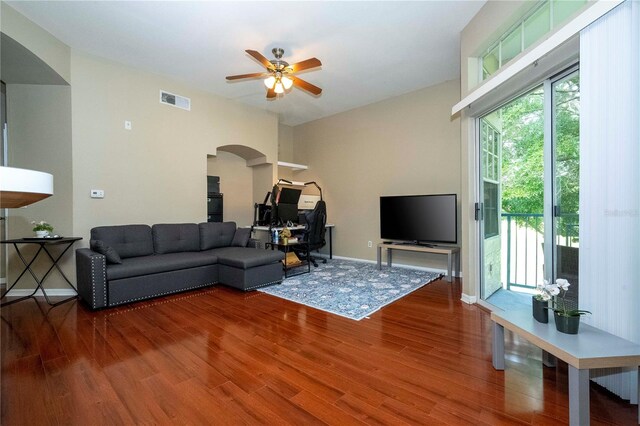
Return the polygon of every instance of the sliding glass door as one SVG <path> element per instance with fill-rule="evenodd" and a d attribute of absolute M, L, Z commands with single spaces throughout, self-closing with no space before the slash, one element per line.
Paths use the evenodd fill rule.
<path fill-rule="evenodd" d="M 579 259 L 579 213 L 578 209 L 579 197 L 579 154 L 580 150 L 579 125 L 579 117 L 580 95 L 578 70 L 551 83 L 552 111 L 553 175 L 554 207 L 553 215 L 554 231 L 553 263 L 555 267 L 555 277 L 567 279 L 571 285 L 566 298 L 572 301 L 573 307 L 577 308 L 579 281 L 578 267 Z"/>
<path fill-rule="evenodd" d="M 525 309 L 530 303 L 530 295 L 544 279 L 567 278 L 573 285 L 573 291 L 577 290 L 578 270 L 579 122 L 579 78 L 577 70 L 550 80 L 479 119 L 479 201 L 477 208 L 481 240 L 480 261 L 481 277 L 480 298 L 504 309 Z"/>

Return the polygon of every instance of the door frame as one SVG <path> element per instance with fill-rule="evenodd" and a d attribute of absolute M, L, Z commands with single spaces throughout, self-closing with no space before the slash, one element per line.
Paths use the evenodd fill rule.
<path fill-rule="evenodd" d="M 552 87 L 554 83 L 579 70 L 579 60 L 560 71 L 530 85 L 513 96 L 494 107 L 480 111 L 470 119 L 473 121 L 474 161 L 474 201 L 482 205 L 484 195 L 482 191 L 482 171 L 481 122 L 481 118 L 494 112 L 539 86 L 543 85 L 543 111 L 544 145 L 543 152 L 544 170 L 543 174 L 544 178 L 543 221 L 544 225 L 543 239 L 554 244 L 544 244 L 544 265 L 543 278 L 552 281 L 555 277 L 555 219 L 553 210 L 557 200 L 554 187 L 555 171 L 555 144 L 553 138 L 553 123 L 552 119 L 554 112 L 553 104 Z M 493 305 L 487 302 L 482 297 L 482 289 L 484 277 L 484 221 L 475 219 L 475 223 L 477 242 L 473 248 L 475 258 L 477 262 L 475 286 L 476 303 L 490 311 L 497 308 Z"/>

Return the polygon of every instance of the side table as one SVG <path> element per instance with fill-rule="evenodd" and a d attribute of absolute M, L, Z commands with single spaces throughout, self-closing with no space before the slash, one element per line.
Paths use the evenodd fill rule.
<path fill-rule="evenodd" d="M 310 255 L 309 250 L 309 246 L 308 242 L 302 241 L 297 241 L 299 242 L 283 244 L 285 243 L 267 242 L 265 244 L 265 249 L 271 248 L 273 251 L 276 247 L 280 250 L 281 248 L 285 255 L 284 263 L 283 265 L 285 278 L 287 278 L 307 273 L 310 273 L 310 263 L 309 259 Z M 288 265 L 287 260 L 287 254 L 294 251 L 293 250 L 294 247 L 300 248 L 304 251 L 305 255 L 305 260 L 300 264 L 292 265 Z M 294 268 L 303 267 L 306 263 L 307 270 L 293 274 L 289 274 L 288 271 Z"/>
<path fill-rule="evenodd" d="M 82 237 L 65 237 L 61 238 L 29 238 L 15 239 L 0 241 L 0 244 L 12 244 L 25 267 L 13 284 L 0 296 L 0 300 L 5 298 L 6 296 L 26 273 L 28 271 L 37 283 L 36 287 L 32 294 L 0 304 L 0 306 L 6 306 L 33 297 L 39 289 L 41 290 L 48 304 L 54 306 L 76 299 L 77 293 L 76 289 L 62 271 L 58 264 L 60 260 L 76 241 L 82 240 Z M 55 267 L 70 287 L 76 292 L 76 296 L 71 297 L 55 303 L 51 302 L 43 286 L 43 284 Z M 46 253 L 52 264 L 41 279 L 36 274 L 31 267 L 35 261 L 42 252 Z M 28 262 L 18 247 L 22 244 L 35 244 L 39 246 L 38 250 L 31 260 Z M 59 245 L 64 247 L 57 257 L 53 256 L 47 247 Z"/>

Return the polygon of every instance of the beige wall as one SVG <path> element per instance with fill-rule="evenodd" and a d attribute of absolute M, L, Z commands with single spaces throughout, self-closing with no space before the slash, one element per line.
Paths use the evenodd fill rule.
<path fill-rule="evenodd" d="M 9 166 L 30 169 L 51 173 L 54 177 L 54 195 L 46 199 L 23 208 L 8 210 L 8 230 L 9 238 L 20 238 L 33 235 L 31 221 L 45 220 L 55 228 L 54 233 L 66 236 L 73 235 L 73 203 L 71 140 L 71 90 L 69 86 L 19 85 L 7 85 L 8 159 Z M 9 257 L 9 282 L 13 283 L 24 267 L 11 247 L 8 251 Z M 67 285 L 55 271 L 47 281 L 46 288 L 63 288 Z M 62 266 L 68 277 L 73 277 L 75 272 L 71 256 L 65 256 Z M 35 283 L 29 274 L 21 279 L 17 288 L 34 288 Z M 50 264 L 42 261 L 37 269 L 42 276 Z M 35 247 L 23 246 L 25 253 L 34 253 Z"/>
<path fill-rule="evenodd" d="M 298 126 L 294 128 L 294 162 L 310 165 L 308 171 L 296 173 L 296 180 L 316 180 L 322 188 L 327 205 L 328 221 L 337 224 L 334 233 L 334 255 L 374 260 L 376 256 L 375 246 L 380 241 L 379 220 L 379 195 L 446 193 L 460 193 L 460 145 L 459 122 L 450 118 L 450 108 L 459 98 L 459 81 L 455 80 Z M 397 253 L 396 262 L 446 269 L 446 259 L 436 256 Z M 368 240 L 373 242 L 373 248 L 367 246 Z"/>
<path fill-rule="evenodd" d="M 223 194 L 223 217 L 224 221 L 235 221 L 238 226 L 252 225 L 253 221 L 253 168 L 246 166 L 246 160 L 236 155 L 219 150 L 217 156 L 207 158 L 207 175 L 220 176 L 220 190 Z"/>
<path fill-rule="evenodd" d="M 244 145 L 263 153 L 269 163 L 277 162 L 277 117 L 273 114 L 205 93 L 168 79 L 73 51 L 72 56 L 72 78 L 74 185 L 74 234 L 88 238 L 91 227 L 102 225 L 136 223 L 197 222 L 206 221 L 206 198 L 207 154 L 217 155 L 217 147 L 224 145 Z M 158 103 L 160 89 L 191 98 L 191 112 Z M 105 190 L 105 199 L 90 199 L 89 192 L 92 188 Z M 275 172 L 261 174 L 269 182 L 256 182 L 265 187 L 271 187 Z M 124 120 L 132 121 L 132 130 L 124 130 Z M 247 193 L 252 193 L 254 188 L 247 188 Z"/>
<path fill-rule="evenodd" d="M 6 34 L 21 44 L 41 59 L 62 77 L 65 81 L 69 82 L 71 73 L 70 68 L 70 48 L 43 29 L 39 27 L 9 6 L 4 2 L 0 2 L 1 14 L 1 31 Z"/>
<path fill-rule="evenodd" d="M 294 152 L 293 127 L 282 124 L 279 124 L 278 129 L 278 161 L 293 162 L 294 157 L 293 150 Z"/>
<path fill-rule="evenodd" d="M 294 162 L 294 132 L 293 127 L 282 124 L 279 124 L 278 129 L 278 160 L 291 163 Z M 278 167 L 278 179 L 285 179 L 291 181 L 295 180 L 294 172 L 289 167 Z"/>

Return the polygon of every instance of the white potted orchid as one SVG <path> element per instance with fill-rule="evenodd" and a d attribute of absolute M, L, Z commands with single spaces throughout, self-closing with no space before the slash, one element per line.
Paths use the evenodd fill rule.
<path fill-rule="evenodd" d="M 533 317 L 539 322 L 544 323 L 548 323 L 548 307 L 549 309 L 548 301 L 560 292 L 554 287 L 550 287 L 548 280 L 544 280 L 544 283 L 536 285 L 538 293 L 532 297 L 532 305 Z"/>
<path fill-rule="evenodd" d="M 558 331 L 568 334 L 577 334 L 579 328 L 580 318 L 582 315 L 591 314 L 589 311 L 576 309 L 568 309 L 567 304 L 566 297 L 570 284 L 566 279 L 558 278 L 555 283 L 549 283 L 546 279 L 543 285 L 538 286 L 540 292 L 539 297 L 546 302 L 551 300 L 553 306 L 546 308 L 553 310 L 556 327 Z"/>

